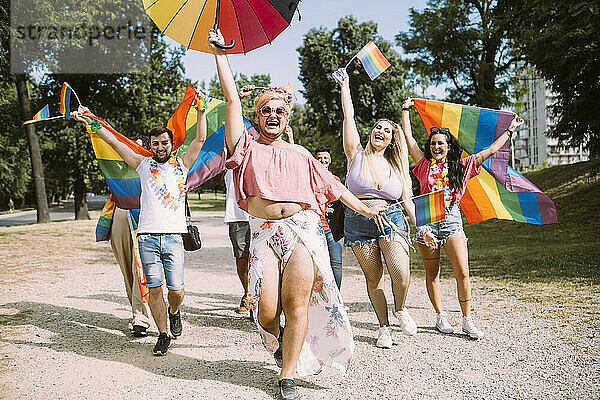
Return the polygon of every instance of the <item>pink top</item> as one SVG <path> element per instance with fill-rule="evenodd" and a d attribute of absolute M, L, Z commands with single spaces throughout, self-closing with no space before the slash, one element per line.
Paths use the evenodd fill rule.
<path fill-rule="evenodd" d="M 234 187 L 238 204 L 243 210 L 248 211 L 248 196 L 257 196 L 264 199 L 279 202 L 290 202 L 304 204 L 319 214 L 323 213 L 327 203 L 338 199 L 345 188 L 320 162 L 293 149 L 259 144 L 245 130 L 233 153 L 227 159 L 225 164 L 228 169 L 233 169 Z"/>
<path fill-rule="evenodd" d="M 431 161 L 424 156 L 412 170 L 413 174 L 418 178 L 420 185 L 420 190 L 421 194 L 425 194 L 431 192 L 435 185 L 434 180 L 430 173 L 431 169 Z M 481 165 L 477 165 L 474 155 L 462 158 L 459 162 L 466 168 L 463 180 L 462 190 L 458 191 L 454 191 L 452 199 L 453 203 L 459 203 L 466 190 L 467 181 L 481 172 Z"/>

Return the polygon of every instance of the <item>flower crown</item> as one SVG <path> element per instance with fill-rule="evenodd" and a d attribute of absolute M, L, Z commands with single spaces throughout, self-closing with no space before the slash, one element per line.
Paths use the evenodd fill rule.
<path fill-rule="evenodd" d="M 283 97 L 284 102 L 288 105 L 291 106 L 293 98 L 292 94 L 284 89 L 280 87 L 272 87 L 263 89 L 258 93 L 257 97 L 259 97 L 266 93 L 271 92 L 281 94 Z"/>

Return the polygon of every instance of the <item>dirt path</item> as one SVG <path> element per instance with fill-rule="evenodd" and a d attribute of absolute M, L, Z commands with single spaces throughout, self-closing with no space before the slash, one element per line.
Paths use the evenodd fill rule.
<path fill-rule="evenodd" d="M 126 332 L 130 313 L 119 270 L 106 243 L 92 243 L 93 222 L 62 222 L 39 226 L 0 228 L 0 262 L 5 266 L 0 274 L 0 397 L 8 399 L 130 399 L 141 398 L 164 399 L 267 399 L 275 397 L 277 370 L 271 357 L 263 350 L 253 323 L 232 311 L 239 301 L 240 289 L 226 232 L 221 217 L 204 215 L 199 218 L 205 247 L 200 251 L 186 254 L 186 296 L 183 309 L 184 334 L 174 344 L 166 357 L 155 357 L 150 353 L 157 337 L 134 339 Z M 551 315 L 560 305 L 522 302 L 489 282 L 475 279 L 473 295 L 477 300 L 474 316 L 488 337 L 480 341 L 467 340 L 463 335 L 442 336 L 433 329 L 433 313 L 425 292 L 422 277 L 414 275 L 407 305 L 419 328 L 417 336 L 405 337 L 396 325 L 393 334 L 396 345 L 388 351 L 376 348 L 377 323 L 365 291 L 362 275 L 351 253 L 346 253 L 342 296 L 349 308 L 356 346 L 351 373 L 345 377 L 331 371 L 299 381 L 302 399 L 467 399 L 528 399 L 599 398 L 600 380 L 598 357 L 598 321 L 579 318 L 580 324 L 561 324 Z M 450 322 L 457 327 L 460 320 L 453 281 L 443 279 L 443 293 L 450 311 Z M 386 292 L 391 300 L 388 282 Z"/>

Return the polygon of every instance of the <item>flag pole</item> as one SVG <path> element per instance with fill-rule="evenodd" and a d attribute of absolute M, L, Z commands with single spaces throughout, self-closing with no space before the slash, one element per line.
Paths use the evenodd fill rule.
<path fill-rule="evenodd" d="M 29 120 L 23 123 L 23 125 L 25 125 L 38 122 L 52 120 L 62 118 L 66 118 L 65 116 L 61 115 L 58 116 L 50 117 L 42 119 L 33 120 Z"/>
<path fill-rule="evenodd" d="M 357 56 L 360 51 L 356 53 L 349 61 L 344 68 L 347 69 L 347 68 L 350 64 Z"/>

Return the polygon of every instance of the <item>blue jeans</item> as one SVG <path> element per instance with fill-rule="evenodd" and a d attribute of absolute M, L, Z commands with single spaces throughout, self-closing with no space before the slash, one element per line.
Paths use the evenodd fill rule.
<path fill-rule="evenodd" d="M 179 234 L 140 234 L 138 238 L 140 257 L 143 267 L 146 279 L 146 286 L 149 288 L 159 287 L 163 285 L 163 270 L 167 288 L 174 290 L 181 290 L 184 286 L 184 250 L 182 236 Z"/>
<path fill-rule="evenodd" d="M 331 266 L 336 284 L 338 289 L 341 289 L 342 273 L 342 240 L 335 242 L 331 230 L 324 231 L 326 239 L 329 252 Z"/>
<path fill-rule="evenodd" d="M 440 246 L 443 246 L 449 237 L 461 237 L 467 239 L 463 227 L 461 212 L 458 204 L 453 204 L 450 206 L 446 206 L 445 209 L 446 217 L 445 221 L 430 224 L 426 225 L 431 228 L 431 232 Z M 422 240 L 418 243 L 425 244 Z"/>

